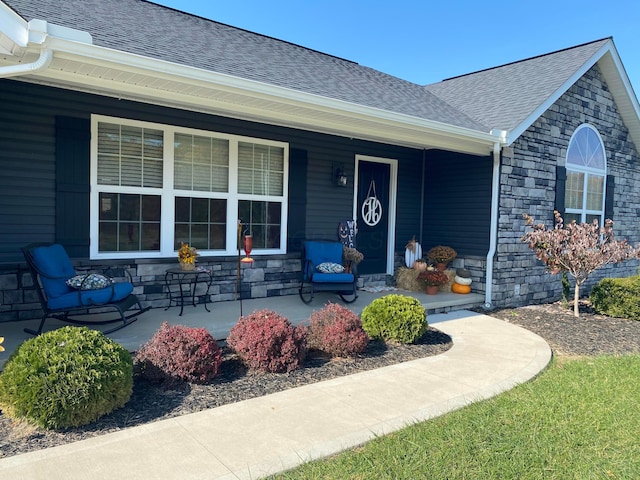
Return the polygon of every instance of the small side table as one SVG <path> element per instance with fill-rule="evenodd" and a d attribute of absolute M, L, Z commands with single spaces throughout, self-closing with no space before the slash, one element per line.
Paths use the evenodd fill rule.
<path fill-rule="evenodd" d="M 203 267 L 197 267 L 193 270 L 183 270 L 178 267 L 166 269 L 165 282 L 168 290 L 169 304 L 164 310 L 168 310 L 175 301 L 175 306 L 180 306 L 180 310 L 179 317 L 183 314 L 185 299 L 190 299 L 191 303 L 194 307 L 197 305 L 195 300 L 196 296 L 196 288 L 198 283 L 205 283 L 207 287 L 205 294 L 204 306 L 207 312 L 210 312 L 207 305 L 209 302 L 209 292 L 212 282 L 212 278 L 211 270 Z M 179 287 L 179 291 L 173 292 L 170 285 L 177 279 Z"/>

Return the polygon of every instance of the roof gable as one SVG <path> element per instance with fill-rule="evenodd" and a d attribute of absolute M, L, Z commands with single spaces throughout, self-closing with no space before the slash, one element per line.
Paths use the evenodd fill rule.
<path fill-rule="evenodd" d="M 449 79 L 424 87 L 428 90 L 460 109 L 490 130 L 502 130 L 507 132 L 507 144 L 511 144 L 583 75 L 598 62 L 635 144 L 640 146 L 640 110 L 636 97 L 611 39 L 607 38 L 585 44 L 497 67 Z"/>

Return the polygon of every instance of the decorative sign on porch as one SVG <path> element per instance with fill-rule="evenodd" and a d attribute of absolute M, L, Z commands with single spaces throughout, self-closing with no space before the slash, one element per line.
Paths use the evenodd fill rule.
<path fill-rule="evenodd" d="M 365 223 L 370 226 L 374 226 L 378 224 L 382 217 L 382 205 L 376 194 L 375 181 L 372 179 L 368 190 L 367 197 L 363 202 L 361 209 L 362 218 Z"/>
<path fill-rule="evenodd" d="M 338 235 L 339 239 L 344 246 L 351 248 L 355 248 L 355 239 L 356 235 L 355 220 L 344 220 L 339 223 L 338 230 Z"/>

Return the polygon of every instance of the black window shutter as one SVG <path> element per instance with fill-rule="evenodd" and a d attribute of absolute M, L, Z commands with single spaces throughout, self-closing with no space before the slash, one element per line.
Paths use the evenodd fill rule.
<path fill-rule="evenodd" d="M 562 166 L 556 166 L 556 181 L 555 200 L 555 204 L 554 209 L 564 216 L 565 208 L 565 195 L 567 175 L 566 172 L 566 167 Z"/>
<path fill-rule="evenodd" d="M 289 156 L 289 189 L 288 234 L 288 250 L 294 252 L 300 252 L 302 249 L 302 243 L 305 239 L 306 229 L 307 182 L 307 169 L 308 155 L 307 150 L 291 148 Z"/>
<path fill-rule="evenodd" d="M 59 116 L 56 119 L 56 141 L 55 145 L 56 177 L 56 242 L 62 244 L 71 258 L 89 257 L 89 240 L 90 218 L 89 203 L 90 181 L 90 119 Z"/>
<path fill-rule="evenodd" d="M 605 219 L 609 219 L 613 220 L 614 212 L 614 201 L 615 181 L 615 177 L 612 175 L 606 175 L 606 186 L 605 209 Z"/>

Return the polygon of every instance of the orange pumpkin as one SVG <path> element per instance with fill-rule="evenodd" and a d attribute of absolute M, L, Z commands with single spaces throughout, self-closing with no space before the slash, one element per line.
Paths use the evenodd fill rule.
<path fill-rule="evenodd" d="M 455 283 L 453 283 L 451 289 L 453 293 L 464 294 L 469 294 L 471 291 L 471 287 L 468 285 L 463 285 Z"/>

